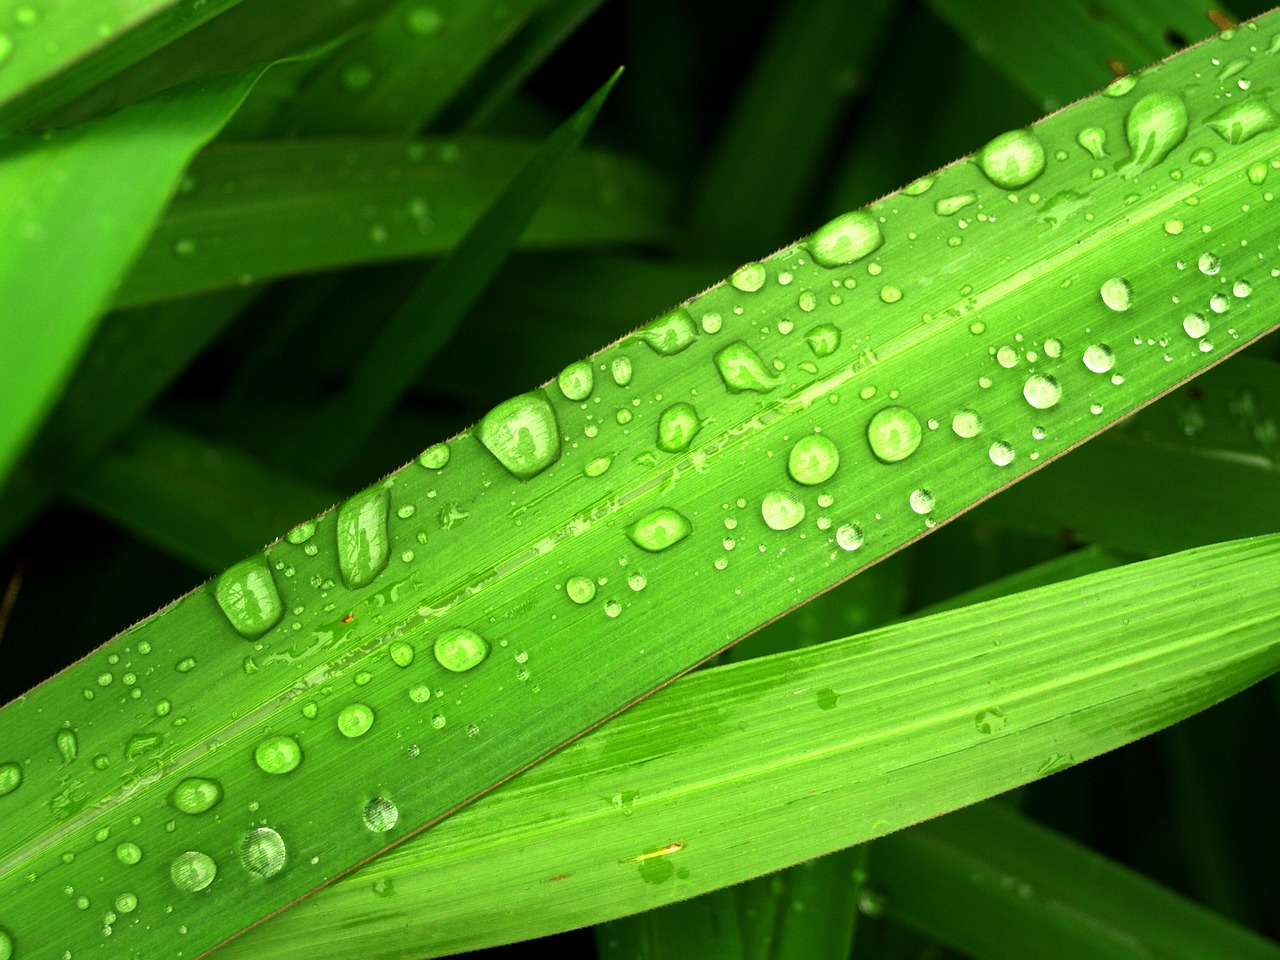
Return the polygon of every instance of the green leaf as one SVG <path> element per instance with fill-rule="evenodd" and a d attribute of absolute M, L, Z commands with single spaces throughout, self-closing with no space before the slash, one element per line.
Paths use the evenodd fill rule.
<path fill-rule="evenodd" d="M 0 252 L 0 296 L 9 306 L 6 321 L 0 328 L 0 356 L 6 357 L 6 400 L 0 407 L 0 475 L 3 479 L 56 397 L 133 259 L 137 254 L 194 153 L 217 133 L 243 99 L 262 69 L 257 69 L 162 95 L 103 119 L 41 137 L 11 137 L 0 160 L 0 194 L 5 212 L 0 228 L 7 240 Z M 117 173 L 104 179 L 104 168 Z"/>

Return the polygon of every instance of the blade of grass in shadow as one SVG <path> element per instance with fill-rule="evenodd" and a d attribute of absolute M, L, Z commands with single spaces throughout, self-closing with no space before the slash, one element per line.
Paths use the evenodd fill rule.
<path fill-rule="evenodd" d="M 1156 957 L 1178 960 L 1230 957 L 1234 960 L 1278 960 L 1280 946 L 1186 899 L 1143 876 L 994 802 L 975 806 L 886 837 L 877 842 L 871 882 L 886 913 L 979 960 L 1120 960 Z"/>
<path fill-rule="evenodd" d="M 1280 574 L 1280 536 L 1213 546 L 1108 571 L 815 647 L 690 674 L 448 820 L 225 948 L 227 960 L 275 960 L 289 955 L 304 936 L 314 960 L 337 960 L 357 952 L 374 960 L 409 951 L 432 957 L 538 936 L 677 901 L 906 826 L 1063 769 L 1202 709 L 1280 668 L 1280 610 L 1256 585 Z M 1249 935 L 1213 920 L 1201 927 L 1224 945 L 1249 941 Z M 449 897 L 467 883 L 484 896 Z M 368 918 L 357 930 L 344 920 L 353 915 Z"/>
<path fill-rule="evenodd" d="M 746 955 L 739 930 L 734 899 L 730 896 L 719 896 L 712 894 L 680 902 L 642 914 L 597 926 L 595 934 L 599 960 L 742 960 Z"/>
<path fill-rule="evenodd" d="M 12 138 L 5 143 L 0 163 L 4 243 L 0 269 L 0 293 L 9 307 L 5 323 L 0 326 L 0 354 L 6 362 L 5 402 L 0 405 L 0 481 L 6 476 L 60 392 L 118 286 L 195 152 L 213 137 L 234 112 L 261 72 L 262 68 L 167 93 L 111 116 L 41 138 Z M 101 171 L 117 171 L 109 180 Z"/>
<path fill-rule="evenodd" d="M 524 142 L 478 138 L 458 140 L 283 141 L 221 144 L 204 151 L 192 166 L 184 191 L 175 198 L 116 296 L 115 306 L 124 307 L 299 273 L 367 263 L 440 254 L 452 248 L 497 196 L 502 185 L 535 156 L 537 147 Z M 587 151 L 568 160 L 565 173 L 522 241 L 536 247 L 609 242 L 647 243 L 665 234 L 663 187 L 633 162 L 603 151 Z"/>
<path fill-rule="evenodd" d="M 301 436 L 299 444 L 305 448 L 323 439 L 335 472 L 369 429 L 385 416 L 448 339 L 492 281 L 566 169 L 622 71 L 616 73 L 546 141 L 446 257 L 439 261 L 413 291 L 353 368 L 343 389 L 316 419 L 315 428 Z"/>

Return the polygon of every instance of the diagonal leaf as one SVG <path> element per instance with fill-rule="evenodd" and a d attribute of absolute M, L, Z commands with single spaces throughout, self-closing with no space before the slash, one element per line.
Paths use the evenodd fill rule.
<path fill-rule="evenodd" d="M 336 960 L 356 954 L 379 960 L 409 953 L 434 957 L 547 934 L 671 903 L 906 826 L 1049 774 L 1173 723 L 1280 668 L 1280 611 L 1253 587 L 1280 572 L 1280 536 L 1222 544 L 1094 575 L 815 647 L 689 675 L 448 820 L 225 948 L 227 960 L 277 960 L 306 938 L 314 960 Z M 1259 941 L 1227 924 L 1207 924 L 1222 946 Z M 1002 929 L 974 911 L 991 933 Z M 1157 890 L 1153 902 L 1177 900 Z"/>
<path fill-rule="evenodd" d="M 54 947 L 84 953 L 102 944 L 101 923 L 64 896 L 71 858 L 83 897 L 113 897 L 122 874 L 155 904 L 114 924 L 110 949 L 123 954 L 205 950 L 451 812 L 761 624 L 921 535 L 1270 329 L 1277 295 L 1268 273 L 1280 226 L 1264 185 L 1280 122 L 1263 93 L 1280 65 L 1259 54 L 1243 77 L 1209 80 L 1206 64 L 1259 49 L 1278 21 L 1266 17 L 986 147 L 976 157 L 836 221 L 564 373 L 560 387 L 523 394 L 497 407 L 475 427 L 162 611 L 0 712 L 0 742 L 8 746 L 0 837 L 0 924 L 35 923 Z M 1195 674 L 1176 676 L 1177 652 L 1192 641 L 1173 630 L 1174 650 L 1151 677 L 1131 654 L 1122 682 L 1165 694 L 1124 721 L 1106 709 L 1105 736 L 1168 722 L 1191 700 L 1209 702 L 1273 669 L 1265 637 L 1231 657 L 1224 635 L 1195 648 Z M 990 700 L 957 665 L 932 689 L 964 719 Z M 1270 624 L 1253 584 L 1275 572 L 1251 568 L 1250 590 L 1228 599 L 1240 630 Z M 1047 772 L 1048 741 L 1028 738 L 1019 778 Z M 1186 589 L 1198 615 L 1174 626 L 1195 631 L 1226 598 Z M 1098 602 L 1120 606 L 1092 633 L 1116 648 L 1127 591 Z M 985 793 L 944 767 L 919 784 L 956 783 L 953 806 Z M 654 903 L 662 900 L 637 871 L 676 869 L 665 853 L 626 866 Z M 888 829 L 928 813 L 904 802 L 875 812 Z M 952 724 L 928 740 L 946 757 L 951 736 L 973 743 L 973 725 Z M 1181 333 L 1188 310 L 1214 314 L 1212 336 Z M 1022 657 L 1050 678 L 1082 657 Z M 909 663 L 882 702 L 903 702 Z M 1046 692 L 1026 706 L 1065 709 Z M 822 851 L 790 847 L 796 861 Z M 1093 730 L 1077 709 L 1069 723 Z M 194 812 L 219 796 L 221 809 Z"/>
<path fill-rule="evenodd" d="M 162 95 L 111 116 L 39 138 L 12 138 L 4 143 L 0 160 L 0 194 L 4 199 L 0 229 L 7 238 L 0 261 L 0 293 L 9 305 L 5 324 L 0 327 L 0 357 L 5 358 L 5 402 L 0 405 L 0 478 L 4 478 L 59 392 L 131 262 L 140 249 L 191 157 L 226 123 L 262 71 L 257 69 Z M 117 171 L 109 180 L 102 176 L 103 169 Z"/>

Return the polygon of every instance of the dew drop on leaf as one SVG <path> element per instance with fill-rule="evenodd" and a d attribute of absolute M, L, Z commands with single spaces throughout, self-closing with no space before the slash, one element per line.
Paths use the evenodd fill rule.
<path fill-rule="evenodd" d="M 958 412 L 953 416 L 952 423 L 953 430 L 959 437 L 967 439 L 977 436 L 982 431 L 982 418 L 974 409 L 967 408 Z"/>
<path fill-rule="evenodd" d="M 989 457 L 992 463 L 998 466 L 1006 466 L 1010 464 L 1015 457 L 1015 451 L 1011 444 L 1005 441 L 994 441 L 989 448 Z"/>
<path fill-rule="evenodd" d="M 986 177 L 997 187 L 1011 190 L 1025 186 L 1035 180 L 1044 170 L 1046 161 L 1044 148 L 1034 133 L 1024 128 L 1007 132 L 996 137 L 986 144 L 977 154 L 978 165 Z"/>
<path fill-rule="evenodd" d="M 614 358 L 611 364 L 611 375 L 616 385 L 624 387 L 630 384 L 633 376 L 633 367 L 630 360 L 627 356 L 624 355 Z"/>
<path fill-rule="evenodd" d="M 277 623 L 283 615 L 284 606 L 265 557 L 258 555 L 235 564 L 217 579 L 214 592 L 217 603 L 233 628 L 247 639 L 256 639 Z"/>
<path fill-rule="evenodd" d="M 1106 131 L 1099 127 L 1088 127 L 1079 131 L 1076 138 L 1077 143 L 1088 152 L 1093 159 L 1100 160 L 1107 156 L 1105 148 L 1106 138 Z"/>
<path fill-rule="evenodd" d="M 628 538 L 637 546 L 649 552 L 660 552 L 687 538 L 692 531 L 692 524 L 683 514 L 672 508 L 664 507 L 653 511 L 631 524 L 626 531 Z"/>
<path fill-rule="evenodd" d="M 578 361 L 567 366 L 558 376 L 558 385 L 565 398 L 572 401 L 583 401 L 591 395 L 594 385 L 594 377 L 592 365 L 585 361 Z"/>
<path fill-rule="evenodd" d="M 1203 314 L 1197 312 L 1193 312 L 1186 315 L 1183 321 L 1183 329 L 1188 336 L 1194 339 L 1198 339 L 1205 336 L 1210 331 L 1210 323 Z"/>
<path fill-rule="evenodd" d="M 938 199 L 934 204 L 934 211 L 938 216 L 949 217 L 954 215 L 966 207 L 976 202 L 977 198 L 976 194 L 970 193 L 963 193 L 952 196 Z"/>
<path fill-rule="evenodd" d="M 419 455 L 418 460 L 419 464 L 425 468 L 432 469 L 442 469 L 449 461 L 451 453 L 449 445 L 441 443 L 429 448 Z"/>
<path fill-rule="evenodd" d="M 805 336 L 806 341 L 810 349 L 815 356 L 822 357 L 831 356 L 838 348 L 841 341 L 841 333 L 838 327 L 828 324 L 822 324 L 809 331 Z"/>
<path fill-rule="evenodd" d="M 884 238 L 879 225 L 874 216 L 867 211 L 857 210 L 836 217 L 810 235 L 807 245 L 816 263 L 829 268 L 850 264 L 869 255 L 883 244 Z"/>
<path fill-rule="evenodd" d="M 415 656 L 415 650 L 411 643 L 402 640 L 400 641 L 394 641 L 389 647 L 388 652 L 390 658 L 395 665 L 402 668 L 406 668 L 413 663 Z"/>
<path fill-rule="evenodd" d="M 909 504 L 912 510 L 916 513 L 922 515 L 928 514 L 933 510 L 934 504 L 934 498 L 931 492 L 926 488 L 917 488 L 909 495 Z"/>
<path fill-rule="evenodd" d="M 261 827 L 250 831 L 244 836 L 238 848 L 239 861 L 246 872 L 255 877 L 270 878 L 281 872 L 285 867 L 287 860 L 287 848 L 284 840 L 278 832 L 268 827 Z"/>
<path fill-rule="evenodd" d="M 287 774 L 299 766 L 303 758 L 301 747 L 293 737 L 285 735 L 277 735 L 262 740 L 255 749 L 255 763 L 266 773 L 277 775 Z"/>
<path fill-rule="evenodd" d="M 822 483 L 831 478 L 837 471 L 840 460 L 838 448 L 828 437 L 816 434 L 803 437 L 794 444 L 788 457 L 788 471 L 792 479 L 798 483 L 806 485 L 814 485 Z"/>
<path fill-rule="evenodd" d="M 776 531 L 784 531 L 792 528 L 803 520 L 806 512 L 804 505 L 796 495 L 788 491 L 771 491 L 763 497 L 761 507 L 762 516 L 767 526 Z"/>
<path fill-rule="evenodd" d="M 1133 297 L 1132 287 L 1129 281 L 1122 277 L 1111 277 L 1101 285 L 1100 292 L 1101 297 L 1106 306 L 1115 311 L 1120 312 L 1129 310 L 1132 305 Z"/>
<path fill-rule="evenodd" d="M 143 852 L 140 846 L 133 842 L 125 841 L 117 845 L 116 852 L 116 856 L 119 862 L 126 865 L 134 865 L 141 861 L 143 856 Z"/>
<path fill-rule="evenodd" d="M 568 579 L 565 586 L 566 592 L 571 601 L 580 605 L 588 603 L 596 596 L 596 583 L 591 579 L 584 576 L 575 575 Z"/>
<path fill-rule="evenodd" d="M 1198 268 L 1203 275 L 1212 276 L 1218 274 L 1221 268 L 1221 259 L 1211 252 L 1206 252 L 1199 257 L 1197 262 Z"/>
<path fill-rule="evenodd" d="M 749 263 L 735 270 L 730 279 L 731 286 L 742 292 L 756 292 L 763 286 L 766 279 L 766 269 L 761 263 Z"/>
<path fill-rule="evenodd" d="M 366 828 L 374 832 L 386 832 L 391 830 L 398 820 L 399 812 L 397 806 L 390 800 L 381 796 L 372 798 L 365 806 L 361 815 Z"/>
<path fill-rule="evenodd" d="M 1115 360 L 1113 351 L 1106 344 L 1098 343 L 1086 348 L 1082 357 L 1084 365 L 1091 371 L 1095 373 L 1105 373 L 1111 370 Z"/>
<path fill-rule="evenodd" d="M 355 588 L 371 583 L 387 565 L 390 554 L 390 538 L 388 529 L 390 500 L 390 491 L 380 485 L 356 494 L 343 503 L 338 511 L 336 527 L 337 553 L 339 567 L 344 581 L 348 587 Z"/>
<path fill-rule="evenodd" d="M 12 936 L 5 928 L 0 928 L 0 960 L 11 960 L 14 956 L 14 941 Z"/>
<path fill-rule="evenodd" d="M 183 780 L 174 790 L 170 798 L 172 805 L 181 812 L 191 815 L 198 815 L 206 812 L 220 803 L 223 797 L 223 788 L 219 781 L 207 778 L 192 777 Z"/>
<path fill-rule="evenodd" d="M 670 356 L 680 353 L 692 344 L 698 336 L 697 326 L 688 310 L 682 307 L 666 314 L 653 321 L 638 331 L 637 336 L 661 356 Z M 756 264 L 759 268 L 762 284 L 764 268 Z"/>
<path fill-rule="evenodd" d="M 375 718 L 374 712 L 368 705 L 361 703 L 354 703 L 346 706 L 340 711 L 337 720 L 337 726 L 342 735 L 353 739 L 362 736 L 373 726 Z"/>
<path fill-rule="evenodd" d="M 1188 122 L 1186 108 L 1180 96 L 1167 90 L 1148 94 L 1137 101 L 1126 119 L 1125 131 L 1131 154 L 1126 166 L 1140 172 L 1161 162 L 1186 136 Z"/>
<path fill-rule="evenodd" d="M 846 551 L 854 551 L 861 547 L 864 541 L 863 531 L 859 525 L 850 523 L 842 524 L 837 530 L 836 535 L 837 546 Z"/>
<path fill-rule="evenodd" d="M 498 405 L 483 418 L 476 429 L 476 435 L 485 448 L 514 476 L 521 480 L 527 480 L 546 469 L 560 457 L 561 440 L 558 422 L 553 408 L 540 391 L 517 396 Z"/>
<path fill-rule="evenodd" d="M 730 392 L 738 393 L 745 392 L 765 393 L 771 391 L 781 381 L 769 372 L 764 362 L 752 347 L 741 341 L 735 341 L 716 353 L 714 358 L 716 366 L 724 383 Z"/>
<path fill-rule="evenodd" d="M 287 542 L 294 544 L 301 544 L 306 542 L 314 536 L 317 524 L 313 521 L 308 521 L 298 525 L 290 530 L 286 535 Z"/>
<path fill-rule="evenodd" d="M 660 416 L 657 431 L 657 446 L 663 451 L 673 453 L 685 451 L 703 424 L 695 408 L 687 402 L 678 402 L 665 409 Z"/>
<path fill-rule="evenodd" d="M 922 431 L 920 421 L 911 411 L 899 406 L 890 406 L 881 410 L 872 417 L 867 429 L 868 442 L 874 455 L 883 462 L 890 463 L 901 461 L 913 454 L 921 443 Z"/>
<path fill-rule="evenodd" d="M 78 758 L 78 740 L 75 732 L 67 728 L 63 728 L 56 731 L 55 738 L 56 745 L 65 762 L 69 763 Z"/>
<path fill-rule="evenodd" d="M 171 862 L 169 871 L 171 880 L 175 887 L 185 892 L 196 892 L 204 889 L 212 883 L 217 873 L 216 863 L 211 857 L 201 851 L 187 851 L 180 854 Z"/>
<path fill-rule="evenodd" d="M 435 656 L 440 665 L 453 672 L 464 672 L 473 668 L 485 660 L 489 653 L 490 646 L 487 640 L 474 631 L 461 627 L 448 629 L 438 636 L 434 645 Z"/>
<path fill-rule="evenodd" d="M 1023 391 L 1024 397 L 1031 406 L 1037 409 L 1049 409 L 1058 403 L 1062 395 L 1062 389 L 1057 379 L 1050 375 L 1040 374 L 1034 374 L 1025 381 Z"/>
<path fill-rule="evenodd" d="M 1231 104 L 1221 109 L 1209 117 L 1205 122 L 1216 133 L 1229 144 L 1236 145 L 1246 142 L 1261 133 L 1275 129 L 1280 123 L 1280 117 L 1264 98 L 1255 97 Z"/>

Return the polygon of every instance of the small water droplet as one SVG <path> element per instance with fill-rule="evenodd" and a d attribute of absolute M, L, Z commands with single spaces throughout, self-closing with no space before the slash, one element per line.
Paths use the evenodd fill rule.
<path fill-rule="evenodd" d="M 890 285 L 882 288 L 880 292 L 880 299 L 886 303 L 895 303 L 902 299 L 903 294 L 900 288 Z"/>
<path fill-rule="evenodd" d="M 22 783 L 23 775 L 21 767 L 15 762 L 0 763 L 0 796 L 4 796 L 16 790 Z"/>
<path fill-rule="evenodd" d="M 591 579 L 584 576 L 572 576 L 566 582 L 566 592 L 569 598 L 576 604 L 587 604 L 596 596 L 596 583 Z"/>
<path fill-rule="evenodd" d="M 184 780 L 176 787 L 170 797 L 171 804 L 178 810 L 189 815 L 197 815 L 206 812 L 219 804 L 223 798 L 223 788 L 219 781 L 207 778 L 192 777 Z"/>
<path fill-rule="evenodd" d="M 283 870 L 287 861 L 287 850 L 285 842 L 278 832 L 268 827 L 259 827 L 248 832 L 242 839 L 238 849 L 239 860 L 244 870 L 252 876 L 263 878 L 273 877 Z"/>
<path fill-rule="evenodd" d="M 584 475 L 591 477 L 598 477 L 608 470 L 612 463 L 613 459 L 613 455 L 606 455 L 592 459 L 584 466 L 583 471 Z"/>
<path fill-rule="evenodd" d="M 476 429 L 476 436 L 484 446 L 512 475 L 521 480 L 527 480 L 546 469 L 560 457 L 561 440 L 558 422 L 553 408 L 540 391 L 521 395 L 499 404 L 484 417 Z"/>
<path fill-rule="evenodd" d="M 375 832 L 388 832 L 393 828 L 398 820 L 399 812 L 395 804 L 387 798 L 378 796 L 372 799 L 366 804 L 362 812 L 362 819 L 368 830 Z"/>
<path fill-rule="evenodd" d="M 661 450 L 671 453 L 681 452 L 687 449 L 694 437 L 701 430 L 702 423 L 695 408 L 687 402 L 678 402 L 665 409 L 660 416 L 657 431 L 657 445 Z"/>
<path fill-rule="evenodd" d="M 1119 312 L 1126 311 L 1131 308 L 1133 300 L 1133 292 L 1131 284 L 1127 279 L 1120 277 L 1111 277 L 1101 285 L 1100 294 L 1103 301 L 1110 309 Z"/>
<path fill-rule="evenodd" d="M 74 731 L 67 728 L 60 728 L 55 735 L 55 743 L 65 762 L 70 763 L 78 758 L 78 740 Z"/>
<path fill-rule="evenodd" d="M 837 546 L 846 551 L 854 551 L 861 547 L 864 541 L 862 528 L 858 524 L 846 523 L 837 528 L 836 537 Z"/>
<path fill-rule="evenodd" d="M 374 711 L 368 705 L 361 703 L 354 703 L 346 706 L 340 711 L 337 720 L 337 726 L 342 735 L 352 739 L 360 737 L 369 731 L 374 724 L 375 716 Z"/>
<path fill-rule="evenodd" d="M 410 688 L 409 692 L 409 696 L 412 701 L 419 704 L 427 702 L 431 696 L 430 687 L 424 683 L 418 684 Z"/>
<path fill-rule="evenodd" d="M 1232 292 L 1235 297 L 1243 299 L 1251 295 L 1252 291 L 1252 286 L 1247 280 L 1237 280 L 1233 285 Z"/>
<path fill-rule="evenodd" d="M 712 311 L 704 314 L 701 319 L 701 326 L 705 333 L 712 334 L 718 333 L 722 327 L 722 316 L 717 312 Z"/>
<path fill-rule="evenodd" d="M 559 388 L 566 398 L 572 401 L 582 401 L 588 398 L 592 392 L 594 384 L 593 368 L 589 362 L 579 361 L 569 365 L 559 374 L 558 381 Z"/>
<path fill-rule="evenodd" d="M 295 769 L 301 764 L 303 758 L 302 749 L 295 738 L 285 735 L 277 735 L 262 740 L 255 749 L 254 759 L 258 767 L 267 773 L 275 775 L 287 774 Z"/>
<path fill-rule="evenodd" d="M 761 508 L 763 518 L 767 526 L 776 531 L 782 531 L 790 529 L 802 521 L 806 512 L 803 504 L 796 495 L 788 491 L 772 491 L 763 497 Z"/>
<path fill-rule="evenodd" d="M 1212 351 L 1214 345 L 1211 339 L 1207 337 L 1199 341 L 1198 346 L 1199 350 L 1203 353 L 1207 353 Z"/>
<path fill-rule="evenodd" d="M 909 495 L 909 504 L 912 510 L 916 513 L 922 515 L 928 514 L 933 510 L 935 502 L 931 491 L 925 488 L 917 488 Z"/>
<path fill-rule="evenodd" d="M 867 428 L 868 441 L 874 455 L 883 462 L 890 463 L 901 461 L 913 454 L 921 443 L 922 429 L 918 418 L 908 409 L 898 406 L 890 406 L 879 411 L 871 419 Z"/>
<path fill-rule="evenodd" d="M 232 627 L 247 639 L 257 638 L 279 622 L 283 615 L 284 606 L 265 557 L 258 555 L 235 564 L 217 579 L 214 590 L 216 601 Z"/>
<path fill-rule="evenodd" d="M 735 270 L 730 279 L 731 286 L 742 292 L 756 292 L 764 285 L 767 276 L 765 267 L 759 263 L 749 263 Z"/>
<path fill-rule="evenodd" d="M 983 147 L 977 154 L 978 166 L 993 184 L 1004 189 L 1012 190 L 1025 186 L 1035 180 L 1044 171 L 1046 159 L 1043 146 L 1030 130 L 1020 129 L 1007 132 L 996 137 Z"/>
<path fill-rule="evenodd" d="M 419 455 L 418 461 L 421 466 L 430 469 L 442 469 L 449 461 L 452 452 L 447 444 L 441 443 L 429 448 Z"/>
<path fill-rule="evenodd" d="M 1201 273 L 1207 276 L 1212 276 L 1218 274 L 1221 268 L 1221 260 L 1214 254 L 1210 252 L 1206 252 L 1199 257 L 1198 262 L 1198 267 Z"/>
<path fill-rule="evenodd" d="M 633 591 L 638 592 L 644 589 L 647 585 L 647 579 L 642 573 L 634 572 L 628 575 L 627 581 L 629 586 Z"/>
<path fill-rule="evenodd" d="M 607 616 L 611 618 L 616 618 L 622 613 L 622 605 L 617 600 L 609 600 L 605 605 L 604 609 Z"/>
<path fill-rule="evenodd" d="M 198 851 L 187 851 L 174 858 L 170 865 L 170 878 L 175 887 L 185 892 L 196 892 L 204 889 L 210 885 L 216 877 L 217 869 L 215 861 L 205 853 Z"/>
<path fill-rule="evenodd" d="M 788 457 L 788 471 L 793 480 L 803 485 L 814 485 L 822 483 L 831 478 L 837 470 L 840 462 L 839 451 L 833 441 L 822 435 L 814 434 L 800 438 L 793 446 Z"/>
<path fill-rule="evenodd" d="M 1082 357 L 1084 365 L 1091 371 L 1095 373 L 1105 373 L 1111 370 L 1115 360 L 1114 354 L 1110 347 L 1105 344 L 1097 343 L 1086 348 Z"/>
<path fill-rule="evenodd" d="M 684 515 L 672 508 L 664 507 L 651 512 L 629 526 L 625 532 L 635 545 L 649 552 L 659 552 L 665 550 L 689 536 L 692 531 L 692 524 Z"/>
<path fill-rule="evenodd" d="M 1052 407 L 1060 401 L 1062 394 L 1062 389 L 1057 379 L 1050 375 L 1040 374 L 1033 374 L 1024 384 L 1023 392 L 1025 398 L 1030 405 L 1037 409 L 1047 409 Z"/>
<path fill-rule="evenodd" d="M 400 640 L 392 643 L 389 648 L 389 654 L 390 658 L 395 665 L 402 668 L 406 668 L 413 663 L 415 656 L 415 650 L 412 644 L 406 641 Z"/>
<path fill-rule="evenodd" d="M 456 627 L 445 631 L 437 637 L 434 647 L 435 656 L 440 665 L 453 672 L 465 672 L 475 667 L 485 660 L 490 650 L 489 642 L 477 633 L 468 629 Z"/>
<path fill-rule="evenodd" d="M 1216 155 L 1213 150 L 1203 147 L 1193 151 L 1189 158 L 1192 163 L 1199 166 L 1206 167 L 1212 165 L 1216 159 Z"/>
<path fill-rule="evenodd" d="M 1009 465 L 1015 457 L 1015 451 L 1011 444 L 1005 441 L 994 441 L 989 448 L 989 457 L 994 465 L 1003 466 Z"/>
<path fill-rule="evenodd" d="M 967 439 L 975 437 L 982 431 L 982 418 L 975 410 L 967 408 L 958 412 L 953 416 L 952 423 L 953 430 L 959 437 Z"/>
<path fill-rule="evenodd" d="M 119 862 L 126 865 L 134 865 L 141 861 L 143 854 L 141 847 L 135 843 L 126 841 L 119 843 L 116 849 L 116 856 Z"/>

